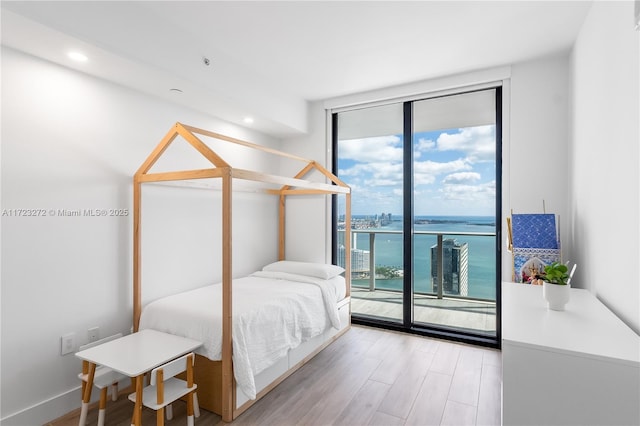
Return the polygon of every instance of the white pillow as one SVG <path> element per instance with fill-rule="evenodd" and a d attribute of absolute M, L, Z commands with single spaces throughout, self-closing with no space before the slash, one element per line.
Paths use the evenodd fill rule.
<path fill-rule="evenodd" d="M 270 264 L 263 267 L 262 271 L 281 272 L 309 276 L 327 280 L 339 275 L 344 272 L 344 268 L 335 265 L 305 262 L 289 261 L 279 261 Z"/>

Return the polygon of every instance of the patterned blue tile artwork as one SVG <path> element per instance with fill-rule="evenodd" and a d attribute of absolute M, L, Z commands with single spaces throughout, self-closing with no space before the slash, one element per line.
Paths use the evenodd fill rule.
<path fill-rule="evenodd" d="M 544 266 L 555 261 L 560 261 L 561 257 L 556 227 L 555 214 L 513 214 L 511 220 L 512 228 L 514 272 L 513 281 L 518 282 L 529 282 L 532 276 L 544 269 Z"/>
<path fill-rule="evenodd" d="M 557 249 L 559 248 L 556 230 L 555 214 L 512 214 L 512 221 L 513 246 L 520 248 L 534 248 Z"/>

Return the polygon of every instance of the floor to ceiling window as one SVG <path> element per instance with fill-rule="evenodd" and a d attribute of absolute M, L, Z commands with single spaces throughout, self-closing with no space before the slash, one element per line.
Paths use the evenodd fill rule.
<path fill-rule="evenodd" d="M 354 321 L 494 345 L 499 342 L 499 327 L 500 239 L 500 187 L 501 89 L 496 87 L 476 91 L 340 111 L 333 114 L 334 163 L 338 177 L 352 187 L 352 316 Z M 337 211 L 335 253 L 344 250 L 339 211 Z"/>

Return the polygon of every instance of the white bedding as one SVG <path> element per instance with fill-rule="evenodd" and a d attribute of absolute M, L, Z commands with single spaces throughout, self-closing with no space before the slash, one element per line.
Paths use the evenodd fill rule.
<path fill-rule="evenodd" d="M 261 271 L 233 281 L 233 352 L 234 374 L 238 386 L 251 400 L 256 398 L 254 376 L 275 363 L 291 349 L 332 327 L 339 328 L 337 302 L 343 299 L 346 291 L 344 278 L 340 276 L 327 280 L 289 273 Z M 221 360 L 221 328 L 222 308 L 221 283 L 219 283 L 159 299 L 149 304 L 142 311 L 139 329 L 154 329 L 203 341 L 203 345 L 196 352 L 212 360 Z"/>

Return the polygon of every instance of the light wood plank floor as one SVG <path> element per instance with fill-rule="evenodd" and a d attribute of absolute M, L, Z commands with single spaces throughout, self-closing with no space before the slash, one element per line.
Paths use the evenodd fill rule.
<path fill-rule="evenodd" d="M 232 425 L 496 425 L 500 425 L 502 368 L 500 351 L 354 325 L 351 330 L 328 347 L 235 420 Z M 124 397 L 107 405 L 106 425 L 129 425 L 133 405 Z M 196 425 L 222 425 L 221 417 L 202 410 L 202 415 L 195 420 Z M 174 405 L 174 419 L 165 423 L 169 426 L 185 424 L 185 405 L 179 402 Z M 46 426 L 66 426 L 77 425 L 79 412 L 51 422 Z M 143 420 L 145 424 L 155 424 L 155 412 L 144 409 Z M 97 409 L 90 411 L 87 425 L 97 425 Z"/>

